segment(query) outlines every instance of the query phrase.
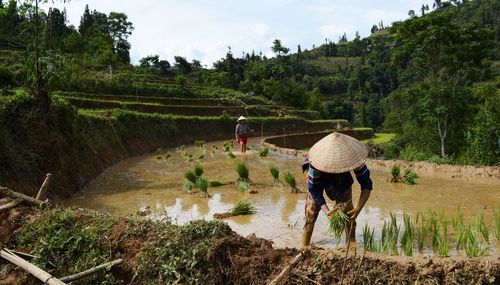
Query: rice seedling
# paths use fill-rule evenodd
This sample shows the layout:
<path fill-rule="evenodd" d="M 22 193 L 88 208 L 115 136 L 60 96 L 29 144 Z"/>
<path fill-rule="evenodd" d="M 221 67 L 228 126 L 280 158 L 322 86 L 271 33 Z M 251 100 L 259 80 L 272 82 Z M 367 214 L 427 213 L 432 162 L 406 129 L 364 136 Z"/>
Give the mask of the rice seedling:
<path fill-rule="evenodd" d="M 166 156 L 165 154 L 165 159 L 167 159 L 171 157 L 172 155 L 172 153 L 171 152 L 167 152 Z"/>
<path fill-rule="evenodd" d="M 417 250 L 422 251 L 424 247 L 425 241 L 427 234 L 427 229 L 428 229 L 425 223 L 425 218 L 423 213 L 421 212 L 417 212 L 415 224 L 415 236 L 417 244 Z"/>
<path fill-rule="evenodd" d="M 239 201 L 230 211 L 233 216 L 244 215 L 249 215 L 254 214 L 257 212 L 255 207 L 249 202 L 243 201 Z"/>
<path fill-rule="evenodd" d="M 238 185 L 239 189 L 243 191 L 247 191 L 249 188 L 249 183 L 247 182 L 239 182 Z"/>
<path fill-rule="evenodd" d="M 225 185 L 225 184 L 218 181 L 210 181 L 209 183 L 209 187 L 215 188 L 216 187 L 220 187 L 224 185 Z"/>
<path fill-rule="evenodd" d="M 432 247 L 434 247 L 434 248 L 438 246 L 439 231 L 438 222 L 435 212 L 433 212 L 430 208 L 428 211 L 428 223 L 427 221 L 428 229 L 432 235 Z"/>
<path fill-rule="evenodd" d="M 403 223 L 405 228 L 402 235 L 401 236 L 400 242 L 406 256 L 412 256 L 413 254 L 413 250 L 414 232 L 413 225 L 410 217 L 406 211 L 404 211 L 403 216 Z"/>
<path fill-rule="evenodd" d="M 457 215 L 456 217 L 452 217 L 451 222 L 452 220 L 452 226 L 455 232 L 458 233 L 462 231 L 464 225 L 463 222 L 463 213 L 461 208 L 459 206 L 458 210 Z"/>
<path fill-rule="evenodd" d="M 362 233 L 363 235 L 363 245 L 365 250 L 368 251 L 376 252 L 379 250 L 377 250 L 374 238 L 374 229 L 370 229 L 366 223 L 365 226 L 364 225 Z"/>
<path fill-rule="evenodd" d="M 476 219 L 476 227 L 478 232 L 481 233 L 481 234 L 483 238 L 486 242 L 489 242 L 489 231 L 484 221 L 484 216 L 482 212 L 480 213 L 479 213 Z"/>
<path fill-rule="evenodd" d="M 230 151 L 228 151 L 227 153 L 226 151 L 226 157 L 229 159 L 233 159 L 237 157 Z"/>
<path fill-rule="evenodd" d="M 495 236 L 497 241 L 500 240 L 500 209 L 494 209 L 494 220 L 495 232 Z"/>
<path fill-rule="evenodd" d="M 279 178 L 280 171 L 278 166 L 274 165 L 273 165 L 271 166 L 270 166 L 269 170 L 271 174 L 274 179 L 274 184 L 277 185 L 282 185 L 282 184 Z"/>
<path fill-rule="evenodd" d="M 194 184 L 196 184 L 197 177 L 195 173 L 193 171 L 189 171 L 185 173 L 184 176 L 187 180 L 188 181 Z"/>
<path fill-rule="evenodd" d="M 224 152 L 230 152 L 232 148 L 233 150 L 234 144 L 235 143 L 231 140 L 229 141 L 225 141 L 223 145 Z"/>
<path fill-rule="evenodd" d="M 194 174 L 198 177 L 202 176 L 204 172 L 204 167 L 200 164 L 196 164 L 194 167 Z"/>
<path fill-rule="evenodd" d="M 183 190 L 187 192 L 191 192 L 192 190 L 195 186 L 195 184 L 188 180 L 186 180 L 183 185 Z"/>
<path fill-rule="evenodd" d="M 163 154 L 163 150 L 160 148 L 158 148 L 155 153 L 156 156 L 161 156 Z"/>
<path fill-rule="evenodd" d="M 205 154 L 201 154 L 200 156 L 199 154 L 198 160 L 203 160 L 205 158 Z"/>
<path fill-rule="evenodd" d="M 487 248 L 478 240 L 476 232 L 472 231 L 470 224 L 467 228 L 465 228 L 461 235 L 457 244 L 457 249 L 461 246 L 465 249 L 466 255 L 469 257 L 477 257 L 482 255 L 486 252 Z"/>
<path fill-rule="evenodd" d="M 184 154 L 183 155 L 185 160 L 189 162 L 192 162 L 194 160 L 194 156 L 193 154 L 188 152 L 184 152 Z"/>
<path fill-rule="evenodd" d="M 391 212 L 390 215 L 390 222 L 388 225 L 388 230 L 387 251 L 391 250 L 393 253 L 397 253 L 397 248 L 399 235 L 400 231 L 400 227 L 397 223 L 397 219 L 395 215 Z"/>
<path fill-rule="evenodd" d="M 157 155 L 156 158 L 157 160 L 161 160 L 164 158 L 160 155 Z"/>
<path fill-rule="evenodd" d="M 336 210 L 332 215 L 330 219 L 329 218 L 328 227 L 329 231 L 336 240 L 339 240 L 346 226 L 350 220 L 346 213 L 342 210 Z"/>
<path fill-rule="evenodd" d="M 412 169 L 408 168 L 409 169 L 405 169 L 403 177 L 403 182 L 407 185 L 412 185 L 416 184 L 416 178 L 418 178 L 418 176 Z"/>
<path fill-rule="evenodd" d="M 177 149 L 178 151 L 183 152 L 185 150 L 185 146 L 184 145 L 180 145 Z"/>
<path fill-rule="evenodd" d="M 390 171 L 391 177 L 390 182 L 399 182 L 401 178 L 400 175 L 400 166 L 397 164 L 393 164 Z"/>
<path fill-rule="evenodd" d="M 208 191 L 209 183 L 207 179 L 206 180 L 203 176 L 199 176 L 196 181 L 196 185 L 200 190 L 203 194 L 204 197 L 209 197 Z"/>
<path fill-rule="evenodd" d="M 269 148 L 265 147 L 263 148 L 261 148 L 259 152 L 259 156 L 262 157 L 267 157 L 269 152 Z"/>
<path fill-rule="evenodd" d="M 448 224 L 445 220 L 442 224 L 442 229 L 443 229 L 442 233 L 443 234 L 438 237 L 438 252 L 440 256 L 448 256 L 449 254 L 449 246 L 448 242 L 447 233 Z"/>
<path fill-rule="evenodd" d="M 287 184 L 291 187 L 292 191 L 292 193 L 299 193 L 300 191 L 298 187 L 297 188 L 296 180 L 292 173 L 290 172 L 286 172 L 284 175 L 284 179 Z"/>

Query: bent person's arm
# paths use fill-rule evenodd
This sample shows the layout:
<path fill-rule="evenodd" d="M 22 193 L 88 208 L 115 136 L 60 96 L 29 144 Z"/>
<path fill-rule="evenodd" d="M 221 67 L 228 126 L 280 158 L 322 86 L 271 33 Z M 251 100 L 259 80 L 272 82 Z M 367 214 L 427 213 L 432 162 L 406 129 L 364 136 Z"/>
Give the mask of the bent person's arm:
<path fill-rule="evenodd" d="M 363 208 L 370 196 L 373 186 L 372 181 L 370 177 L 370 172 L 366 165 L 362 165 L 362 166 L 354 170 L 355 175 L 357 180 L 361 187 L 361 192 L 360 197 L 357 204 L 355 208 L 348 212 L 347 215 L 353 220 L 355 220 Z"/>

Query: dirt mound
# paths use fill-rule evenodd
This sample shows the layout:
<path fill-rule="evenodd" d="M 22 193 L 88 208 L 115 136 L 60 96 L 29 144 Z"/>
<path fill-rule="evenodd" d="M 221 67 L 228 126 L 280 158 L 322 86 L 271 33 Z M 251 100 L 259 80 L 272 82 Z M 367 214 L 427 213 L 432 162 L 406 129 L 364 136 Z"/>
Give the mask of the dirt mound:
<path fill-rule="evenodd" d="M 282 265 L 286 263 L 290 257 L 297 253 L 295 249 L 273 249 L 272 243 L 266 240 L 252 236 L 245 238 L 238 235 L 231 235 L 218 240 L 213 245 L 210 249 L 207 258 L 215 265 L 212 272 L 216 281 L 215 284 L 265 284 L 268 277 Z"/>

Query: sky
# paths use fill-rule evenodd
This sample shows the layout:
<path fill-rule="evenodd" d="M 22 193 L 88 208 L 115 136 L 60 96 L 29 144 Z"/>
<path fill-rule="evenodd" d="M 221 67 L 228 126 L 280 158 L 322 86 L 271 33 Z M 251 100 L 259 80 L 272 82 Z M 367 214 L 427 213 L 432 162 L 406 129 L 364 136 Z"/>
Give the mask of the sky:
<path fill-rule="evenodd" d="M 361 0 L 357 1 L 339 0 L 232 0 L 118 0 L 72 0 L 68 3 L 49 2 L 45 7 L 54 6 L 66 9 L 68 22 L 78 27 L 85 5 L 89 5 L 90 10 L 96 10 L 107 14 L 112 11 L 126 13 L 135 28 L 129 39 L 132 46 L 130 51 L 132 63 L 137 63 L 141 57 L 158 54 L 161 59 L 168 59 L 172 64 L 174 56 L 180 55 L 190 60 L 197 59 L 210 68 L 216 60 L 225 57 L 229 46 L 235 56 L 240 56 L 244 52 L 261 52 L 267 56 L 272 56 L 271 47 L 274 39 L 278 39 L 294 53 L 300 43 L 302 50 L 321 45 L 327 38 L 337 42 L 340 35 L 346 32 L 348 39 L 352 39 L 358 30 L 362 37 L 369 36 L 371 27 L 382 20 L 385 25 L 408 18 L 408 11 L 412 9 L 418 13 L 422 3 L 433 3 L 428 0 Z"/>

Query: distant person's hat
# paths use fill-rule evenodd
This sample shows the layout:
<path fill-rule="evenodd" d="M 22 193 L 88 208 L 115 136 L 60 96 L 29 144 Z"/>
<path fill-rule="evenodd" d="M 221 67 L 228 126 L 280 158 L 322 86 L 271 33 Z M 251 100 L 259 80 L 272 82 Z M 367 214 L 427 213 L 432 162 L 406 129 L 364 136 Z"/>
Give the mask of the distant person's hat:
<path fill-rule="evenodd" d="M 242 120 L 246 120 L 247 119 L 243 116 L 240 116 L 237 121 L 238 122 Z"/>
<path fill-rule="evenodd" d="M 368 153 L 365 145 L 356 139 L 350 136 L 336 132 L 328 135 L 314 144 L 309 152 L 309 158 L 313 167 L 318 170 L 329 173 L 343 173 L 357 168 L 361 166 L 366 162 L 366 158 Z"/>

